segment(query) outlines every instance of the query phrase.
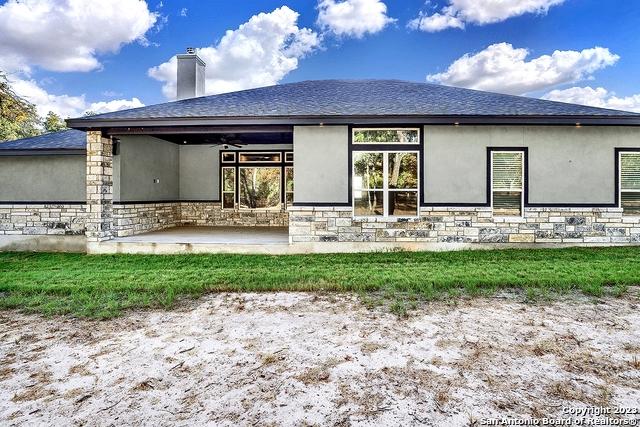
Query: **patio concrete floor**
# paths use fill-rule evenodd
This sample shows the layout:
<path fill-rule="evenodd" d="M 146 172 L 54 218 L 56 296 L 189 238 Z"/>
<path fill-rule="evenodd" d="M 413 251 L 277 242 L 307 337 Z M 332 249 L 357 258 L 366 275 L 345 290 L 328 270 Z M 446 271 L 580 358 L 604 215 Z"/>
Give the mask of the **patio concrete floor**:
<path fill-rule="evenodd" d="M 183 243 L 198 244 L 288 244 L 288 227 L 174 227 L 172 228 L 125 237 L 120 237 L 113 240 L 115 242 L 137 242 L 165 244 L 179 244 Z"/>
<path fill-rule="evenodd" d="M 292 253 L 289 241 L 288 228 L 284 227 L 175 227 L 167 229 L 131 236 L 117 238 L 95 244 L 88 243 L 87 248 L 88 252 L 107 254 L 118 253 L 141 254 L 171 254 L 204 253 L 253 254 L 265 254 L 272 255 Z"/>

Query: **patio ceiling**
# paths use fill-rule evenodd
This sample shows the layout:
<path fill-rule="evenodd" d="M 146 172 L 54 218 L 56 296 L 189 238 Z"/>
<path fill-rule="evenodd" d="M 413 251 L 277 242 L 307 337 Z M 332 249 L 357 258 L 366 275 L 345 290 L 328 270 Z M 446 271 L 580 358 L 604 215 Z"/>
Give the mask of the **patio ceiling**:
<path fill-rule="evenodd" d="M 237 126 L 214 127 L 188 126 L 186 127 L 150 127 L 128 128 L 111 128 L 102 130 L 104 134 L 116 137 L 130 135 L 148 135 L 181 145 L 216 144 L 242 145 L 255 144 L 293 144 L 293 126 Z"/>

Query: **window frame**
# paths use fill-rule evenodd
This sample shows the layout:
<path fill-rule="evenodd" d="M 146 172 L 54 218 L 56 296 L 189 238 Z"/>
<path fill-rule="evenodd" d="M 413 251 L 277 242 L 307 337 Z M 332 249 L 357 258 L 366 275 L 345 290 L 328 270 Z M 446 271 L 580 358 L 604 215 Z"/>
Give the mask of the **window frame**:
<path fill-rule="evenodd" d="M 421 141 L 422 127 L 351 127 L 351 138 L 353 146 L 370 145 L 382 145 L 415 146 L 420 145 Z M 359 142 L 355 140 L 355 133 L 358 131 L 367 131 L 365 130 L 374 131 L 374 130 L 381 131 L 412 131 L 414 130 L 418 132 L 418 136 L 417 141 L 413 142 L 388 141 L 382 142 L 373 142 L 367 141 L 363 142 Z"/>
<path fill-rule="evenodd" d="M 238 185 L 237 198 L 238 210 L 249 211 L 281 211 L 283 207 L 283 199 L 282 182 L 283 184 L 282 168 L 275 166 L 250 166 L 242 164 L 238 166 L 237 171 L 238 176 L 237 181 L 239 182 L 240 171 L 243 169 L 279 169 L 278 181 L 279 197 L 279 204 L 275 207 L 265 207 L 255 208 L 243 207 L 241 201 L 241 189 Z"/>
<path fill-rule="evenodd" d="M 288 151 L 284 152 L 284 162 L 287 163 L 293 163 L 294 160 L 293 155 L 293 151 Z M 289 157 L 290 155 L 290 159 Z"/>
<path fill-rule="evenodd" d="M 368 149 L 360 150 L 353 150 L 351 161 L 351 171 L 352 181 L 355 176 L 355 156 L 358 154 L 372 154 L 383 153 L 383 184 L 381 189 L 367 189 L 357 188 L 352 182 L 351 195 L 352 218 L 356 220 L 370 220 L 382 218 L 389 219 L 414 219 L 419 218 L 421 203 L 420 197 L 421 189 L 421 160 L 420 151 L 416 149 L 410 150 L 397 148 L 397 149 L 386 148 L 379 150 Z M 416 161 L 417 175 L 416 180 L 417 184 L 416 188 L 405 189 L 389 188 L 388 180 L 389 176 L 389 153 L 407 153 L 416 155 Z M 356 192 L 371 192 L 382 192 L 383 196 L 383 215 L 356 215 L 356 209 L 355 196 Z M 389 215 L 389 194 L 392 192 L 416 192 L 416 215 Z"/>
<path fill-rule="evenodd" d="M 221 166 L 221 179 L 220 186 L 221 198 L 220 202 L 221 202 L 222 209 L 226 209 L 235 210 L 236 206 L 237 195 L 236 197 L 237 189 L 237 176 L 238 169 L 234 166 Z M 224 175 L 225 169 L 232 170 L 234 175 L 233 178 L 233 191 L 225 191 L 224 186 Z M 224 198 L 224 194 L 229 194 L 233 194 L 233 198 L 234 202 L 232 207 L 225 207 Z"/>
<path fill-rule="evenodd" d="M 294 168 L 293 162 L 285 162 L 285 153 L 294 151 L 290 149 L 260 150 L 219 150 L 219 183 L 218 194 L 220 203 L 223 209 L 248 212 L 262 212 L 266 211 L 273 212 L 286 210 L 285 168 Z M 239 176 L 241 167 L 252 168 L 280 168 L 279 180 L 280 202 L 279 208 L 244 208 L 240 206 Z M 234 207 L 224 207 L 224 193 L 231 193 L 229 192 L 224 192 L 224 181 L 223 168 L 231 168 L 235 170 L 234 183 Z M 280 161 L 276 162 L 272 161 L 264 161 L 240 162 L 240 154 L 263 154 L 265 153 L 274 153 L 280 155 Z M 224 153 L 235 153 L 234 158 L 234 162 L 223 162 Z"/>
<path fill-rule="evenodd" d="M 488 181 L 489 185 L 489 205 L 492 211 L 492 216 L 500 218 L 523 218 L 526 204 L 527 175 L 527 150 L 523 147 L 521 148 L 490 148 L 489 169 L 490 173 Z M 522 180 L 520 192 L 520 215 L 496 215 L 494 207 L 494 194 L 496 191 L 493 186 L 494 164 L 493 160 L 495 153 L 521 153 L 521 168 Z M 496 190 L 499 192 L 505 190 Z M 514 192 L 519 190 L 513 190 Z"/>
<path fill-rule="evenodd" d="M 284 151 L 249 151 L 243 150 L 241 151 L 237 151 L 237 163 L 242 164 L 251 164 L 255 163 L 266 164 L 277 164 L 284 163 Z M 246 161 L 242 161 L 241 158 L 243 154 L 272 154 L 270 155 L 277 154 L 280 159 L 276 161 L 270 160 L 263 161 L 259 160 Z"/>
<path fill-rule="evenodd" d="M 224 151 L 223 153 L 227 154 L 231 154 L 233 155 L 233 159 L 231 160 L 225 160 L 224 158 L 224 154 L 221 155 L 221 163 L 229 164 L 230 163 L 236 163 L 237 156 L 235 151 Z"/>
<path fill-rule="evenodd" d="M 617 150 L 617 190 L 617 207 L 623 210 L 622 215 L 628 217 L 639 217 L 640 213 L 625 213 L 622 204 L 622 193 L 627 192 L 640 193 L 640 189 L 636 190 L 622 190 L 622 156 L 625 154 L 635 154 L 640 155 L 640 149 L 631 148 L 622 150 L 621 149 Z"/>
<path fill-rule="evenodd" d="M 284 183 L 283 187 L 284 189 L 284 199 L 283 197 L 285 209 L 286 208 L 290 206 L 287 200 L 287 196 L 290 192 L 292 195 L 291 200 L 291 206 L 293 206 L 294 200 L 295 183 L 293 177 L 293 167 L 292 165 L 288 165 L 284 167 L 284 173 L 283 177 Z M 292 176 L 291 180 L 294 186 L 292 191 L 289 191 L 287 187 L 287 170 L 289 170 L 289 168 L 292 172 Z"/>

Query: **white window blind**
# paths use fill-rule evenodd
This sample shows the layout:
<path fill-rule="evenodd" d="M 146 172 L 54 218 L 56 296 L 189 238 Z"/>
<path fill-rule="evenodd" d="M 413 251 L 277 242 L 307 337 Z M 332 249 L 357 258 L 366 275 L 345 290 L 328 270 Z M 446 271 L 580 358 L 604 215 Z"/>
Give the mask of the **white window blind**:
<path fill-rule="evenodd" d="M 625 214 L 640 215 L 640 152 L 624 152 L 620 154 L 620 203 Z"/>
<path fill-rule="evenodd" d="M 492 151 L 491 166 L 492 206 L 495 215 L 508 216 L 522 216 L 522 211 L 524 184 L 524 152 L 516 151 Z"/>

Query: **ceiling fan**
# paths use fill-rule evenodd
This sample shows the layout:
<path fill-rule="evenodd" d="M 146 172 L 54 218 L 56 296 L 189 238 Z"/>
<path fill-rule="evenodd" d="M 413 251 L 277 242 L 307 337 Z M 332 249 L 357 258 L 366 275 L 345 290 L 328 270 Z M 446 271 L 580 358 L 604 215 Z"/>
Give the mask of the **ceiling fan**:
<path fill-rule="evenodd" d="M 214 148 L 221 145 L 225 147 L 230 146 L 237 148 L 241 148 L 242 141 L 241 140 L 236 138 L 228 140 L 226 136 L 221 136 L 219 139 L 220 142 L 215 143 L 212 145 L 210 145 L 210 148 Z M 236 135 L 230 135 L 230 137 L 234 137 Z M 208 139 L 204 141 L 208 142 Z"/>

